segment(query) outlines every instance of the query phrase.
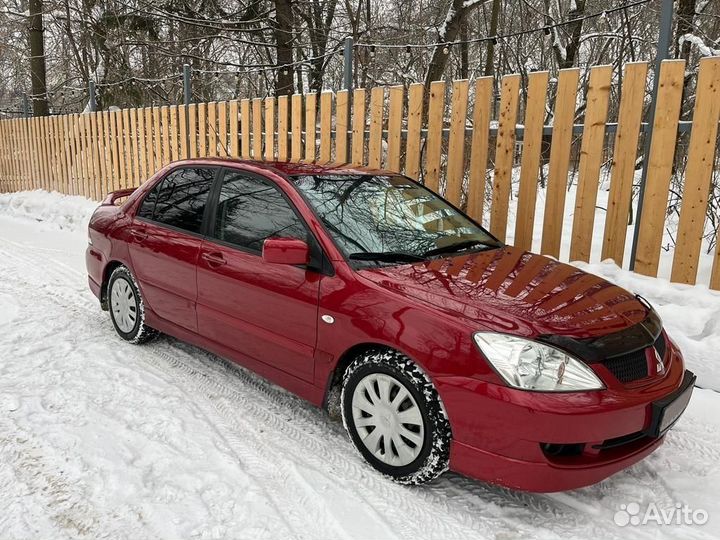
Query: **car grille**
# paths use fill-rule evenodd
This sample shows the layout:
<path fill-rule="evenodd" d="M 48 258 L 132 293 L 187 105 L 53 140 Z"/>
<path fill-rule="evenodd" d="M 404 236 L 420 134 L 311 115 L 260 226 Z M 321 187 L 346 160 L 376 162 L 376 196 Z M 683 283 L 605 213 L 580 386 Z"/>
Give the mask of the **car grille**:
<path fill-rule="evenodd" d="M 648 363 L 646 357 L 645 348 L 629 353 L 609 358 L 603 363 L 613 375 L 622 383 L 628 383 L 648 377 Z M 666 342 L 663 334 L 661 333 L 654 343 L 653 346 L 661 358 L 664 359 L 666 351 Z"/>

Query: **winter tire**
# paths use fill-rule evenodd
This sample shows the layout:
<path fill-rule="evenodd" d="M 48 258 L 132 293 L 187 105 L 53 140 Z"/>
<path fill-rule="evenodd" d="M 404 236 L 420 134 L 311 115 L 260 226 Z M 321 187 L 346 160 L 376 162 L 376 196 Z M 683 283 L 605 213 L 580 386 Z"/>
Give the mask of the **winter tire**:
<path fill-rule="evenodd" d="M 145 324 L 145 313 L 143 300 L 136 282 L 128 268 L 124 266 L 119 266 L 112 272 L 108 284 L 108 305 L 112 322 L 118 335 L 123 339 L 131 343 L 137 344 L 144 343 L 156 336 L 157 332 Z"/>
<path fill-rule="evenodd" d="M 424 372 L 411 360 L 397 351 L 382 349 L 373 349 L 365 352 L 350 364 L 343 379 L 341 405 L 344 425 L 356 448 L 373 467 L 382 473 L 403 484 L 421 484 L 431 481 L 448 469 L 451 431 L 447 417 L 436 390 Z"/>

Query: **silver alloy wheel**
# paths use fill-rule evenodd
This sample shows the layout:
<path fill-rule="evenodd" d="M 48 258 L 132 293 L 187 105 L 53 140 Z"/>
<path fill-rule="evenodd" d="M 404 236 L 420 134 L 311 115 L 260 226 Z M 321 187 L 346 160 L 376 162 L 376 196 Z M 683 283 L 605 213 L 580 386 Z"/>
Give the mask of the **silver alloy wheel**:
<path fill-rule="evenodd" d="M 355 387 L 352 398 L 352 413 L 356 430 L 365 447 L 380 461 L 393 466 L 404 466 L 413 462 L 422 451 L 425 427 L 421 412 L 413 396 L 401 382 L 386 373 L 372 373 L 363 378 Z"/>
<path fill-rule="evenodd" d="M 123 278 L 118 278 L 112 283 L 111 298 L 111 307 L 114 320 L 119 329 L 124 333 L 130 333 L 135 326 L 138 313 L 137 300 L 134 292 L 129 282 Z"/>

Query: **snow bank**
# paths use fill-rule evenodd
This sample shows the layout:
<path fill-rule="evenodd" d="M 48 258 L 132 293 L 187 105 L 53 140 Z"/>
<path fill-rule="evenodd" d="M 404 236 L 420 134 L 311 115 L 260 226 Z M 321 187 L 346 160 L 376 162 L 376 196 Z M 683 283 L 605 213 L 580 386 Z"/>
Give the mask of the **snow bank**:
<path fill-rule="evenodd" d="M 84 230 L 92 214 L 97 207 L 98 203 L 83 197 L 66 195 L 55 192 L 49 192 L 40 190 L 0 194 L 0 215 L 23 218 L 42 223 L 50 228 L 72 231 Z"/>

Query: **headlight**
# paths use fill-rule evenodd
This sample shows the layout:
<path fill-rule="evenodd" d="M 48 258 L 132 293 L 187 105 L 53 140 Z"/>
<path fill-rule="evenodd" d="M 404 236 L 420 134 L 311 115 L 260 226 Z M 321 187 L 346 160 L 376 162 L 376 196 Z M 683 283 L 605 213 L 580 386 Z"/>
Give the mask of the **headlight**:
<path fill-rule="evenodd" d="M 604 385 L 589 367 L 558 349 L 541 343 L 505 334 L 478 332 L 473 337 L 478 347 L 508 385 L 518 389 L 549 392 L 581 391 L 603 389 Z"/>

